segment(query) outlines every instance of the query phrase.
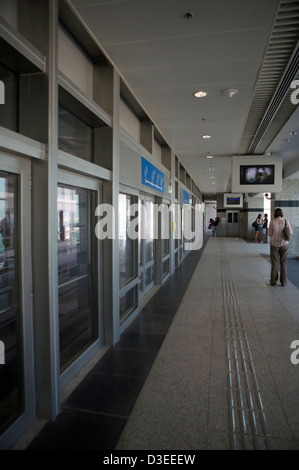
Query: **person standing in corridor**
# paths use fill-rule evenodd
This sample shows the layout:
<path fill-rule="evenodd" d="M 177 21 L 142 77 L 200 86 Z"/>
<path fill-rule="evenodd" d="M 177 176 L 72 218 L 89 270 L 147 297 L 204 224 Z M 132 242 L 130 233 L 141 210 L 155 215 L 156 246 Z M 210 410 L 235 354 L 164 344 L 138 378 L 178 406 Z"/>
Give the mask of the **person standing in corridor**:
<path fill-rule="evenodd" d="M 263 225 L 262 217 L 259 213 L 256 219 L 255 234 L 255 242 L 258 243 L 262 240 L 259 240 L 259 233 L 261 232 Z"/>
<path fill-rule="evenodd" d="M 284 228 L 286 227 L 290 235 L 293 233 L 289 221 L 283 219 L 283 212 L 280 208 L 276 208 L 274 212 L 274 219 L 270 222 L 269 226 L 268 233 L 270 237 L 270 247 L 271 269 L 270 283 L 272 286 L 276 285 L 278 278 L 278 257 L 280 260 L 280 280 L 281 286 L 285 286 L 287 283 L 287 265 L 288 243 L 284 236 Z"/>
<path fill-rule="evenodd" d="M 261 241 L 261 243 L 265 243 L 266 242 L 267 244 L 267 239 L 268 223 L 268 218 L 267 214 L 264 214 L 263 225 L 262 231 L 263 237 Z"/>

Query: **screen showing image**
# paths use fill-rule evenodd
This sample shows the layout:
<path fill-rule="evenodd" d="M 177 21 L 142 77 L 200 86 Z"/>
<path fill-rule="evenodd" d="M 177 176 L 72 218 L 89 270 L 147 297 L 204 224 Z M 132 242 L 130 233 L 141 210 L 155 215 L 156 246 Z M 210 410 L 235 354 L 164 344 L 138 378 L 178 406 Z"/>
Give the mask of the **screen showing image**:
<path fill-rule="evenodd" d="M 226 200 L 226 205 L 232 206 L 236 205 L 240 205 L 240 197 L 227 197 Z"/>
<path fill-rule="evenodd" d="M 274 165 L 240 165 L 240 185 L 251 185 L 249 184 L 255 185 L 262 184 L 260 185 L 267 184 L 274 184 Z"/>

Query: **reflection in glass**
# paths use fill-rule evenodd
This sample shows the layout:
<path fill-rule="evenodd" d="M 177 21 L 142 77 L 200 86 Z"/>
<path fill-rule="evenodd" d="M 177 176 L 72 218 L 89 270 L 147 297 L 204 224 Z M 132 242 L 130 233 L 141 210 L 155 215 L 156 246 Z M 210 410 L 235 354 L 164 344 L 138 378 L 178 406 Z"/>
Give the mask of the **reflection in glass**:
<path fill-rule="evenodd" d="M 145 244 L 144 253 L 144 258 L 145 263 L 149 262 L 150 260 L 154 259 L 154 219 L 155 221 L 154 214 L 154 206 L 153 202 L 149 201 L 144 201 L 144 204 L 146 212 L 146 219 L 145 216 L 143 222 L 143 226 L 144 246 Z"/>
<path fill-rule="evenodd" d="M 139 233 L 138 244 L 139 266 L 139 296 L 140 298 L 152 287 L 151 284 L 154 280 L 155 265 L 154 262 L 154 252 L 155 246 L 154 242 L 155 232 L 155 224 L 154 203 L 150 201 L 139 199 Z"/>
<path fill-rule="evenodd" d="M 163 262 L 163 274 L 162 272 L 163 277 L 169 273 L 169 258 Z"/>
<path fill-rule="evenodd" d="M 4 127 L 16 132 L 18 131 L 18 77 L 9 70 L 0 64 L 0 80 L 4 83 L 5 89 L 5 104 L 0 104 L 0 126 Z"/>
<path fill-rule="evenodd" d="M 120 322 L 124 321 L 127 316 L 136 308 L 136 294 L 135 296 L 136 289 L 134 286 L 132 289 L 128 291 L 125 295 L 120 298 Z"/>
<path fill-rule="evenodd" d="M 142 273 L 139 275 L 138 284 L 139 288 L 139 292 L 142 293 L 143 291 L 143 287 L 144 273 Z"/>
<path fill-rule="evenodd" d="M 162 236 L 162 256 L 166 256 L 169 252 L 169 248 L 170 244 L 169 245 L 170 229 L 170 219 L 169 206 L 165 204 L 163 206 L 163 211 L 161 215 L 162 216 L 161 220 L 162 226 L 161 232 Z"/>
<path fill-rule="evenodd" d="M 147 286 L 153 282 L 154 280 L 154 265 L 151 265 L 145 272 L 145 286 Z"/>
<path fill-rule="evenodd" d="M 132 216 L 128 216 L 128 210 L 130 205 L 134 204 L 134 198 L 135 197 L 123 194 L 119 194 L 119 221 L 118 219 L 119 227 L 119 255 L 120 277 L 120 286 L 126 282 L 134 277 L 136 273 L 135 266 L 135 250 L 136 242 L 129 236 L 127 228 L 129 227 L 130 221 L 134 219 L 136 215 Z"/>
<path fill-rule="evenodd" d="M 59 149 L 88 161 L 93 161 L 93 129 L 84 122 L 61 105 L 59 105 L 58 134 L 59 132 Z"/>
<path fill-rule="evenodd" d="M 18 187 L 18 175 L 0 173 L 0 339 L 4 343 L 5 349 L 4 364 L 0 366 L 0 433 L 4 431 L 24 410 L 23 393 L 23 374 L 20 319 L 21 313 L 21 308 L 19 294 L 19 274 L 18 270 L 19 256 L 18 224 L 19 220 L 17 191 Z"/>
<path fill-rule="evenodd" d="M 95 193 L 84 189 L 67 186 L 59 185 L 58 190 L 57 212 L 58 218 L 58 273 L 59 295 L 59 321 L 60 343 L 60 362 L 61 370 L 65 370 L 98 336 L 97 319 L 97 292 L 95 275 L 92 275 L 92 264 L 96 258 L 95 253 L 96 252 L 91 235 L 89 216 L 91 212 L 91 206 L 95 201 Z"/>
<path fill-rule="evenodd" d="M 143 236 L 144 218 L 143 207 L 144 207 L 141 200 L 139 198 L 138 205 L 139 224 L 138 239 L 138 265 L 140 266 L 144 264 L 143 257 L 143 250 L 142 252 L 143 244 L 143 239 L 142 241 Z"/>

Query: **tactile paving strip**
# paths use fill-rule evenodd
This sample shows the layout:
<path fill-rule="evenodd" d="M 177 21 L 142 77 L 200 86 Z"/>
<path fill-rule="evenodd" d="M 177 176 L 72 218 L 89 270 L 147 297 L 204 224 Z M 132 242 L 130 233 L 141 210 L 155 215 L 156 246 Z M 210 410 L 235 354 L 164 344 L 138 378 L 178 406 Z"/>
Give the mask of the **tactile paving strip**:
<path fill-rule="evenodd" d="M 231 444 L 233 449 L 272 449 L 271 441 L 261 395 L 261 391 L 259 385 L 246 332 L 241 315 L 237 292 L 232 278 L 229 261 L 225 247 L 225 241 L 221 239 L 220 248 L 220 254 L 222 277 L 224 304 L 225 345 L 228 370 L 228 406 L 230 418 L 230 426 Z"/>

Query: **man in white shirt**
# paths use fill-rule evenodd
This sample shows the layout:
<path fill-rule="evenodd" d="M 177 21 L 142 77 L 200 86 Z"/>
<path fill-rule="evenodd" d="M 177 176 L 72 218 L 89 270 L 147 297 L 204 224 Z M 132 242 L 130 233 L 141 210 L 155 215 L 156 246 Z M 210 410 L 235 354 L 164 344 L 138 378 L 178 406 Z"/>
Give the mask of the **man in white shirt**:
<path fill-rule="evenodd" d="M 274 212 L 274 219 L 270 222 L 269 226 L 268 233 L 270 237 L 270 247 L 271 269 L 271 273 L 270 284 L 274 286 L 278 279 L 278 256 L 280 259 L 280 281 L 282 286 L 286 285 L 287 281 L 287 265 L 288 243 L 284 236 L 284 230 L 285 225 L 290 235 L 293 233 L 290 224 L 287 220 L 283 219 L 283 213 L 280 208 L 276 208 Z"/>

